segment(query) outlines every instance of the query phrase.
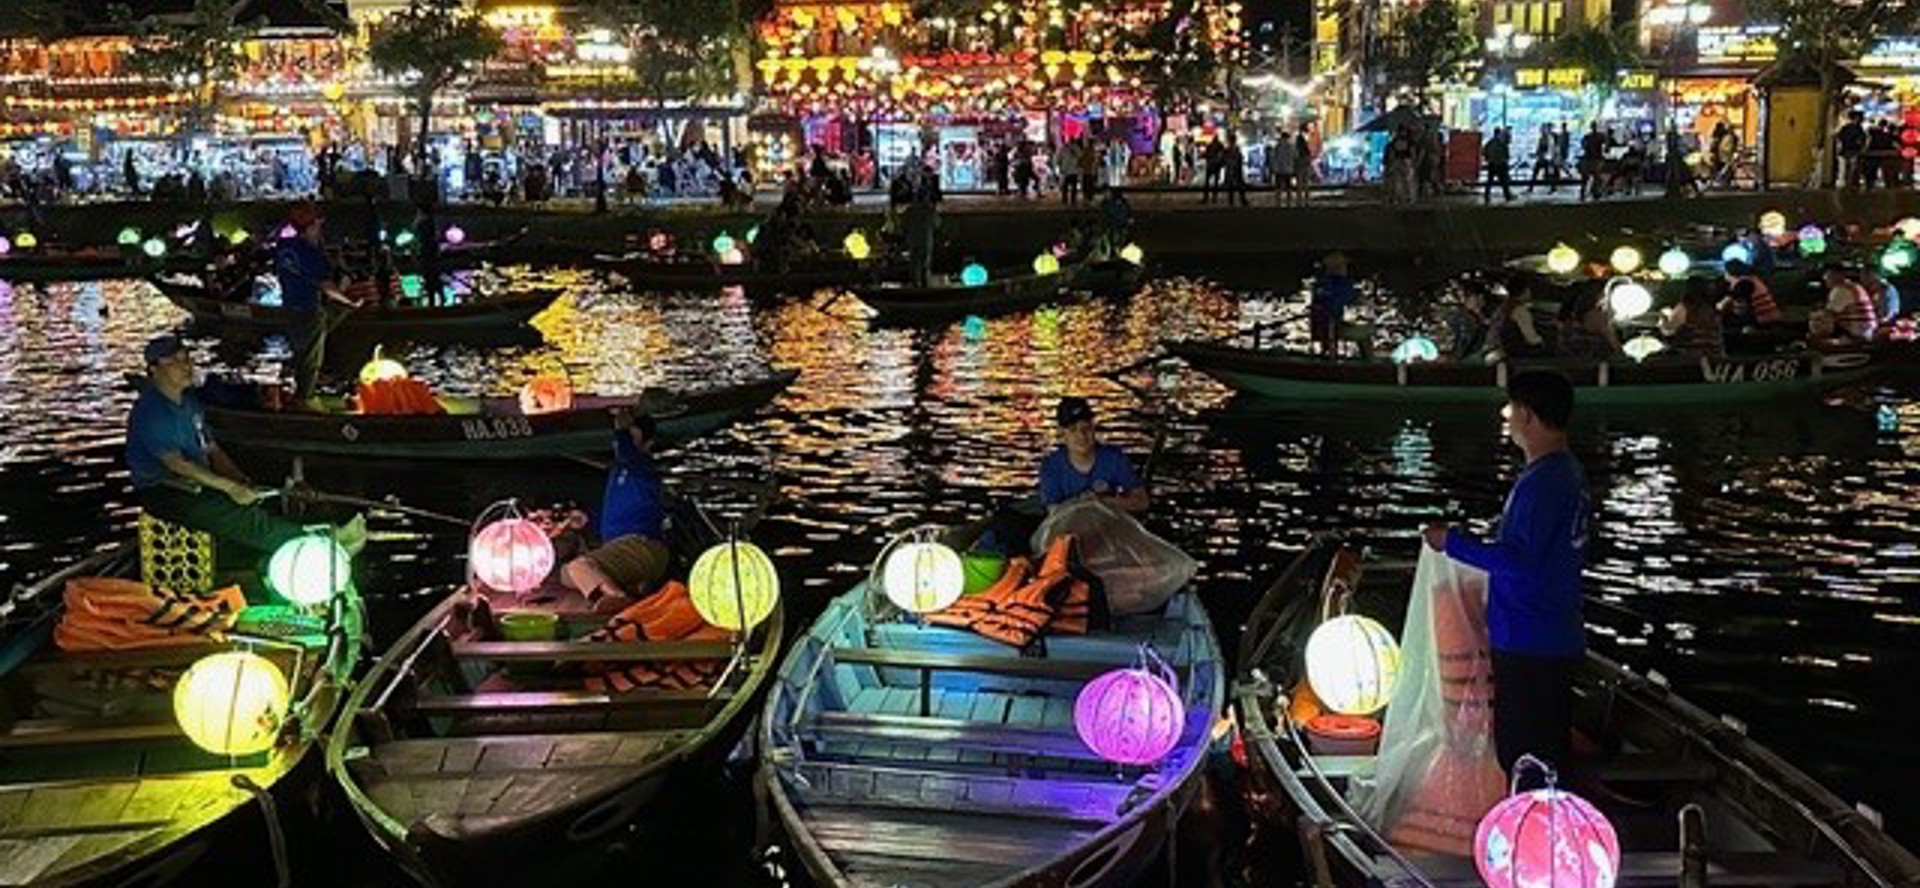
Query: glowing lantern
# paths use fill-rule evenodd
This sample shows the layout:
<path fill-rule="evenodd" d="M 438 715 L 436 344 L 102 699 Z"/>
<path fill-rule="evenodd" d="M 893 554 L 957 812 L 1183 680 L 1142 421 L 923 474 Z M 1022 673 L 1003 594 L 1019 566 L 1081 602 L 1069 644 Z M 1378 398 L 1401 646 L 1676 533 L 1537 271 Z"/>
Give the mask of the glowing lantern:
<path fill-rule="evenodd" d="M 10 253 L 12 249 L 12 244 L 11 240 L 4 236 L 0 236 L 0 257 Z"/>
<path fill-rule="evenodd" d="M 1615 249 L 1610 256 L 1610 263 L 1615 270 L 1621 274 L 1630 274 L 1640 269 L 1644 262 L 1644 257 L 1641 251 L 1632 245 L 1624 245 Z"/>
<path fill-rule="evenodd" d="M 665 253 L 670 251 L 672 246 L 672 238 L 664 231 L 654 231 L 649 235 L 648 242 L 649 249 L 657 253 Z"/>
<path fill-rule="evenodd" d="M 745 234 L 745 239 L 749 245 L 757 242 L 757 237 L 759 233 L 759 227 L 755 225 L 749 228 Z"/>
<path fill-rule="evenodd" d="M 719 263 L 723 265 L 733 266 L 742 265 L 745 261 L 745 257 L 743 252 L 736 247 L 721 252 L 718 256 Z"/>
<path fill-rule="evenodd" d="M 401 292 L 404 298 L 411 300 L 418 300 L 424 293 L 424 280 L 422 276 L 415 274 L 401 275 L 400 282 Z"/>
<path fill-rule="evenodd" d="M 779 579 L 771 560 L 764 550 L 750 542 L 730 541 L 711 547 L 697 559 L 689 575 L 689 593 L 696 610 L 705 621 L 714 626 L 736 631 L 743 631 L 759 624 L 771 614 L 779 598 Z"/>
<path fill-rule="evenodd" d="M 1902 243 L 1891 244 L 1879 259 L 1882 270 L 1890 274 L 1899 274 L 1911 268 L 1915 263 L 1915 247 L 1910 243 Z"/>
<path fill-rule="evenodd" d="M 856 261 L 865 260 L 871 255 L 871 246 L 864 232 L 855 230 L 846 235 L 843 241 L 843 246 L 848 255 Z"/>
<path fill-rule="evenodd" d="M 888 599 L 903 610 L 914 613 L 928 613 L 944 609 L 958 599 L 964 591 L 966 580 L 965 570 L 959 555 L 951 548 L 941 543 L 928 541 L 900 542 L 890 547 L 883 561 L 882 575 L 884 591 Z"/>
<path fill-rule="evenodd" d="M 1058 273 L 1060 269 L 1058 258 L 1051 253 L 1041 253 L 1034 259 L 1033 269 L 1036 274 L 1045 276 Z"/>
<path fill-rule="evenodd" d="M 713 252 L 717 255 L 723 255 L 736 249 L 737 243 L 729 233 L 723 231 L 714 237 L 711 245 Z"/>
<path fill-rule="evenodd" d="M 466 238 L 466 234 L 460 226 L 455 225 L 447 227 L 443 235 L 444 242 L 451 246 L 457 246 L 463 244 Z"/>
<path fill-rule="evenodd" d="M 960 280 L 963 285 L 969 287 L 978 287 L 987 283 L 989 276 L 987 269 L 982 265 L 976 262 L 967 264 L 961 271 Z"/>
<path fill-rule="evenodd" d="M 555 554 L 550 538 L 539 525 L 520 517 L 509 507 L 507 515 L 484 526 L 470 541 L 468 553 L 470 569 L 474 577 L 488 588 L 524 594 L 540 587 L 554 566 Z"/>
<path fill-rule="evenodd" d="M 346 91 L 344 84 L 336 81 L 332 81 L 323 85 L 321 91 L 323 98 L 331 102 L 339 102 L 344 96 Z"/>
<path fill-rule="evenodd" d="M 402 229 L 394 238 L 394 245 L 398 248 L 404 249 L 413 245 L 417 238 L 414 232 L 410 229 Z"/>
<path fill-rule="evenodd" d="M 1658 260 L 1658 269 L 1665 275 L 1671 278 L 1676 278 L 1684 276 L 1691 270 L 1692 262 L 1690 255 L 1684 250 L 1676 246 L 1670 248 L 1661 254 Z"/>
<path fill-rule="evenodd" d="M 1920 240 L 1920 218 L 1908 217 L 1896 222 L 1894 229 L 1901 237 L 1910 240 Z"/>
<path fill-rule="evenodd" d="M 139 244 L 142 239 L 141 232 L 136 228 L 129 227 L 119 230 L 117 237 L 117 243 L 122 246 L 126 246 L 131 247 Z"/>
<path fill-rule="evenodd" d="M 1744 242 L 1736 241 L 1729 244 L 1722 250 L 1721 257 L 1723 263 L 1739 262 L 1751 264 L 1752 258 L 1751 250 Z"/>
<path fill-rule="evenodd" d="M 550 375 L 542 375 L 529 380 L 519 392 L 519 402 L 523 413 L 527 415 L 537 415 L 572 410 L 574 398 L 572 387 L 565 377 Z"/>
<path fill-rule="evenodd" d="M 236 247 L 245 243 L 250 239 L 250 235 L 248 231 L 244 229 L 235 229 L 228 234 L 228 242 Z"/>
<path fill-rule="evenodd" d="M 1145 668 L 1126 668 L 1107 672 L 1088 683 L 1080 692 L 1075 703 L 1075 728 L 1082 741 L 1105 760 L 1122 764 L 1145 765 L 1161 760 L 1177 745 L 1186 719 L 1181 696 L 1170 679 Z"/>
<path fill-rule="evenodd" d="M 1621 852 L 1616 832 L 1604 815 L 1584 799 L 1555 787 L 1550 776 L 1548 788 L 1513 794 L 1495 806 L 1479 822 L 1474 841 L 1476 869 L 1489 888 L 1514 888 L 1518 886 L 1563 886 L 1567 888 L 1610 888 L 1618 875 Z"/>
<path fill-rule="evenodd" d="M 282 227 L 278 232 L 278 238 L 282 240 L 291 239 L 298 236 L 298 232 L 290 223 Z"/>
<path fill-rule="evenodd" d="M 1579 268 L 1582 258 L 1576 249 L 1564 243 L 1559 243 L 1548 252 L 1546 259 L 1548 270 L 1557 275 L 1569 275 L 1573 273 Z"/>
<path fill-rule="evenodd" d="M 1134 243 L 1129 243 L 1119 251 L 1120 258 L 1129 263 L 1137 266 L 1143 264 L 1145 255 L 1143 249 Z"/>
<path fill-rule="evenodd" d="M 1787 232 L 1787 217 L 1779 211 L 1767 211 L 1760 216 L 1758 222 L 1758 229 L 1762 235 L 1773 238 L 1781 237 Z"/>
<path fill-rule="evenodd" d="M 1647 358 L 1666 349 L 1665 344 L 1658 338 L 1649 334 L 1642 334 L 1625 343 L 1622 347 L 1623 353 L 1637 362 L 1642 362 Z"/>
<path fill-rule="evenodd" d="M 18 248 L 32 250 L 38 246 L 38 240 L 36 235 L 30 231 L 22 231 L 16 235 L 13 245 Z"/>
<path fill-rule="evenodd" d="M 176 722 L 192 743 L 211 754 L 227 756 L 249 756 L 268 751 L 274 744 L 287 717 L 290 703 L 290 686 L 278 667 L 260 655 L 243 651 L 228 651 L 205 656 L 188 668 L 173 688 L 172 703 Z"/>
<path fill-rule="evenodd" d="M 1392 360 L 1398 363 L 1405 364 L 1424 361 L 1435 361 L 1439 359 L 1439 353 L 1436 344 L 1428 337 L 1421 335 L 1414 335 L 1396 346 L 1391 354 Z"/>
<path fill-rule="evenodd" d="M 1066 241 L 1057 241 L 1050 247 L 1050 251 L 1058 258 L 1064 258 L 1070 254 L 1071 250 Z"/>
<path fill-rule="evenodd" d="M 1306 650 L 1307 673 L 1310 686 L 1328 710 L 1349 715 L 1367 715 L 1387 705 L 1401 666 L 1397 642 L 1386 628 L 1370 618 L 1351 614 L 1331 618 L 1316 628 L 1309 638 Z"/>
<path fill-rule="evenodd" d="M 158 237 L 146 239 L 142 245 L 142 252 L 148 257 L 157 259 L 163 257 L 167 251 L 166 243 Z"/>
<path fill-rule="evenodd" d="M 329 536 L 321 533 L 312 533 L 293 538 L 282 544 L 268 560 L 267 583 L 277 593 L 296 605 L 315 606 L 323 604 L 346 589 L 351 581 L 351 562 L 348 553 Z"/>
<path fill-rule="evenodd" d="M 358 376 L 360 383 L 371 383 L 382 381 L 408 378 L 409 374 L 404 365 L 398 362 L 384 357 L 377 346 L 373 356 L 361 369 Z"/>
<path fill-rule="evenodd" d="M 1797 242 L 1799 250 L 1803 256 L 1816 256 L 1825 253 L 1828 247 L 1825 230 L 1816 225 L 1808 225 L 1798 231 Z"/>
<path fill-rule="evenodd" d="M 1646 287 L 1631 279 L 1622 277 L 1614 279 L 1607 287 L 1607 299 L 1609 308 L 1617 321 L 1625 322 L 1638 317 L 1652 309 L 1653 297 Z"/>

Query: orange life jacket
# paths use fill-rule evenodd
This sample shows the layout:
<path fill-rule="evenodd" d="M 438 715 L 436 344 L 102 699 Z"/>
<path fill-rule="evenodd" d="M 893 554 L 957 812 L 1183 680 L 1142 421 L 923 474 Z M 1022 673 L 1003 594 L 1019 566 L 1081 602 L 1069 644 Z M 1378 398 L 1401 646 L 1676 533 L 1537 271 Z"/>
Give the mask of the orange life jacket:
<path fill-rule="evenodd" d="M 424 381 L 410 378 L 401 378 L 359 383 L 357 390 L 360 412 L 367 415 L 439 415 L 445 412 Z"/>
<path fill-rule="evenodd" d="M 966 629 L 1017 648 L 1024 648 L 1043 634 L 1086 634 L 1093 621 L 1093 604 L 1090 584 L 1071 573 L 1069 563 L 1074 538 L 1065 534 L 1055 540 L 1044 557 L 1038 572 L 1028 579 L 1025 559 L 1011 561 L 1004 576 L 991 589 L 961 599 L 944 610 L 925 616 L 929 623 Z"/>
<path fill-rule="evenodd" d="M 607 625 L 585 637 L 590 641 L 640 643 L 648 641 L 724 641 L 731 637 L 727 630 L 709 625 L 699 615 L 684 584 L 674 581 L 666 584 L 656 593 L 630 605 L 608 620 Z M 612 666 L 598 663 L 585 664 L 589 674 L 583 683 L 589 691 L 622 693 L 645 689 L 664 690 L 684 690 L 710 685 L 725 668 L 726 660 L 682 660 L 652 663 L 640 662 Z"/>
<path fill-rule="evenodd" d="M 67 581 L 64 592 L 65 609 L 55 632 L 56 645 L 66 651 L 126 650 L 175 645 L 205 644 L 231 629 L 238 614 L 247 605 L 239 587 L 229 587 L 201 594 L 173 592 L 130 580 L 99 577 L 80 577 Z"/>

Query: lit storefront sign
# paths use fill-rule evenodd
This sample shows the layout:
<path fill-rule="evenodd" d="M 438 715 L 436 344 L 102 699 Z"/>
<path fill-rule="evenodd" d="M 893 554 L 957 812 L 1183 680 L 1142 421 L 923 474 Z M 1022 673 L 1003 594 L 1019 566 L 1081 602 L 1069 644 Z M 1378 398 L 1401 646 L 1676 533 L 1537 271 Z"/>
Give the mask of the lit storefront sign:
<path fill-rule="evenodd" d="M 1701 63 L 1761 63 L 1773 61 L 1778 56 L 1777 37 L 1780 27 L 1772 25 L 1702 27 L 1697 32 L 1697 56 Z"/>
<path fill-rule="evenodd" d="M 1586 85 L 1586 70 L 1579 68 L 1521 68 L 1514 71 L 1514 87 L 1521 89 L 1544 88 L 1559 89 L 1578 89 Z M 1627 70 L 1619 73 L 1617 88 L 1624 91 L 1644 91 L 1656 89 L 1657 84 L 1657 73 L 1649 70 Z"/>

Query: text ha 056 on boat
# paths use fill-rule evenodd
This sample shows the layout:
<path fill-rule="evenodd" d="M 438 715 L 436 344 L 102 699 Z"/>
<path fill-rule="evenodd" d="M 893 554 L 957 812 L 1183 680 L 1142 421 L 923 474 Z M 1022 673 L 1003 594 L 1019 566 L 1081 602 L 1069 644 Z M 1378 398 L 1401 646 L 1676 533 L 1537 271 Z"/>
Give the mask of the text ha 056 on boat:
<path fill-rule="evenodd" d="M 1105 618 L 1101 584 L 1081 567 L 1073 537 L 1060 537 L 1030 572 L 1024 558 L 976 569 L 977 553 L 960 556 L 982 528 L 941 533 L 925 528 L 883 550 L 872 577 L 834 600 L 784 659 L 761 720 L 762 782 L 800 860 L 819 885 L 1127 885 L 1153 863 L 1196 792 L 1224 695 L 1217 644 L 1205 612 L 1191 590 L 1178 591 L 1152 612 Z"/>
<path fill-rule="evenodd" d="M 680 521 L 671 551 L 701 556 L 649 595 L 610 615 L 562 580 L 567 522 L 560 516 L 521 513 L 502 503 L 481 516 L 469 545 L 469 582 L 452 589 L 372 666 L 345 706 L 349 714 L 327 747 L 327 768 L 371 836 L 404 872 L 427 885 L 495 885 L 523 879 L 544 884 L 571 866 L 595 866 L 610 842 L 648 833 L 647 824 L 679 816 L 688 794 L 701 792 L 738 744 L 759 705 L 782 640 L 784 614 L 777 577 L 766 554 L 745 539 L 712 539 Z"/>
<path fill-rule="evenodd" d="M 1247 759 L 1279 832 L 1297 837 L 1315 885 L 1475 886 L 1527 867 L 1544 885 L 1551 868 L 1562 885 L 1685 886 L 1723 885 L 1900 886 L 1920 884 L 1920 862 L 1882 831 L 1873 813 L 1850 806 L 1750 738 L 1737 720 L 1712 716 L 1683 699 L 1656 673 L 1640 674 L 1591 651 L 1575 676 L 1574 762 L 1553 790 L 1533 790 L 1521 808 L 1499 804 L 1510 788 L 1497 762 L 1462 732 L 1489 730 L 1492 688 L 1484 630 L 1469 630 L 1485 597 L 1485 575 L 1468 569 L 1440 571 L 1409 608 L 1412 564 L 1374 564 L 1329 536 L 1318 537 L 1257 604 L 1243 631 L 1233 699 Z M 1547 843 L 1534 843 L 1510 830 L 1515 816 L 1545 830 L 1549 817 L 1573 844 L 1551 865 Z M 1439 733 L 1405 733 L 1393 725 L 1403 705 L 1433 712 Z M 1418 671 L 1430 676 L 1430 698 L 1393 685 Z M 1378 629 L 1347 633 L 1345 622 L 1363 619 Z M 1387 626 L 1402 627 L 1397 646 Z"/>
<path fill-rule="evenodd" d="M 142 516 L 139 541 L 96 554 L 10 596 L 0 608 L 0 852 L 0 884 L 37 886 L 210 884 L 222 878 L 269 885 L 289 875 L 283 833 L 298 831 L 311 819 L 303 794 L 321 771 L 321 733 L 332 724 L 359 657 L 363 615 L 346 554 L 323 535 L 295 538 L 268 579 L 281 604 L 248 604 L 267 598 L 256 577 L 218 573 L 207 537 Z"/>

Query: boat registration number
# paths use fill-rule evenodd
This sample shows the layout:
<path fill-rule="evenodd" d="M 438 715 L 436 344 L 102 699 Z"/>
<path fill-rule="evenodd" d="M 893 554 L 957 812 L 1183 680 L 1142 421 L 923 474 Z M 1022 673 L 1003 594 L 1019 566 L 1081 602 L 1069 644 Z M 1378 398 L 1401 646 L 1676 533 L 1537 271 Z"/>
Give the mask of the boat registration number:
<path fill-rule="evenodd" d="M 248 305 L 234 303 L 221 303 L 219 308 L 221 316 L 232 318 L 243 318 L 252 316 L 252 311 Z"/>
<path fill-rule="evenodd" d="M 528 417 L 520 416 L 499 416 L 491 417 L 462 419 L 461 426 L 464 438 L 470 441 L 524 438 L 533 436 L 534 432 Z"/>
<path fill-rule="evenodd" d="M 1799 377 L 1803 361 L 1797 358 L 1789 358 L 1759 361 L 1704 361 L 1702 368 L 1707 381 L 1717 383 L 1769 382 L 1787 381 Z"/>

